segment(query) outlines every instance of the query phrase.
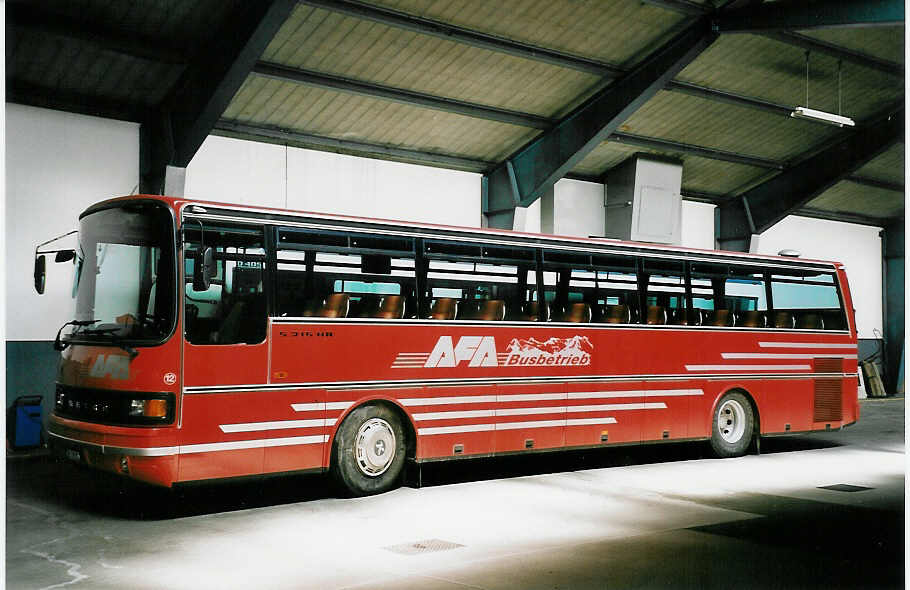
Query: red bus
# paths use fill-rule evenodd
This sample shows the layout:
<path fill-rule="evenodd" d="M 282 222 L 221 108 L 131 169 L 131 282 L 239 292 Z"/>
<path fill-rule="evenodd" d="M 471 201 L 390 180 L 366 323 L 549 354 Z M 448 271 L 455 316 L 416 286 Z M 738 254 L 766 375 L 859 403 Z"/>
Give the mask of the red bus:
<path fill-rule="evenodd" d="M 654 442 L 705 440 L 721 458 L 743 455 L 757 437 L 843 428 L 857 420 L 857 336 L 846 275 L 838 263 L 621 242 L 353 218 L 150 196 L 130 196 L 98 203 L 81 214 L 75 258 L 75 318 L 54 343 L 62 352 L 48 437 L 55 449 L 80 463 L 158 485 L 282 472 L 329 471 L 354 495 L 382 492 L 401 482 L 404 463 Z"/>

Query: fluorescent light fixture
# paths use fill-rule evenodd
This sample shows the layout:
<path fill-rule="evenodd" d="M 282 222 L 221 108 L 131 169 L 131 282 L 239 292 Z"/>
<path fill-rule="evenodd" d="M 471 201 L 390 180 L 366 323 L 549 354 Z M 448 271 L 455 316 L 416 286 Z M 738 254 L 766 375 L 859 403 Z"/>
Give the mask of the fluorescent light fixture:
<path fill-rule="evenodd" d="M 850 118 L 822 111 L 811 109 L 807 107 L 797 106 L 789 116 L 796 118 L 801 118 L 823 122 L 841 127 L 855 125 L 854 121 Z"/>

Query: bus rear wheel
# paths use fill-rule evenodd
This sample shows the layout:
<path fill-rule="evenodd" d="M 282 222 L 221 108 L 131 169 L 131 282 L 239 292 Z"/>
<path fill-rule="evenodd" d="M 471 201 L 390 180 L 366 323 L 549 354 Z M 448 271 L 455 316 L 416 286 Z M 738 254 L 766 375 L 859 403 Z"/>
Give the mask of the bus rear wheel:
<path fill-rule="evenodd" d="M 391 409 L 382 405 L 365 405 L 354 410 L 345 419 L 337 430 L 333 449 L 332 472 L 337 482 L 348 493 L 355 496 L 363 496 L 381 493 L 396 487 L 399 483 L 406 456 L 406 441 L 399 416 Z"/>
<path fill-rule="evenodd" d="M 722 458 L 743 456 L 750 445 L 754 432 L 754 413 L 751 405 L 745 395 L 736 391 L 723 396 L 717 405 L 712 424 L 711 446 L 717 456 Z"/>

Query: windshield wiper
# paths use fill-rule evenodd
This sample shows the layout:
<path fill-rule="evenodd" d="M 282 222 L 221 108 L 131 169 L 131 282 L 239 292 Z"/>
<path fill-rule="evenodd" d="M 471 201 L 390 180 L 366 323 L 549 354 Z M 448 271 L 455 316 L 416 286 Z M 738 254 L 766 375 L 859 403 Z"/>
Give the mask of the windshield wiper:
<path fill-rule="evenodd" d="M 139 351 L 123 342 L 121 338 L 113 334 L 123 328 L 119 326 L 91 329 L 87 327 L 92 325 L 100 321 L 98 318 L 94 320 L 76 320 L 65 323 L 58 332 L 54 342 L 54 349 L 60 351 L 65 350 L 70 344 L 70 342 L 62 342 L 61 337 L 62 330 L 67 326 L 71 325 L 84 329 L 78 332 L 74 331 L 71 337 L 77 334 L 92 335 L 108 335 L 112 343 L 127 352 L 131 361 L 138 355 Z"/>
<path fill-rule="evenodd" d="M 118 336 L 114 334 L 124 328 L 120 326 L 114 326 L 116 327 L 111 327 L 92 329 L 85 328 L 80 334 L 91 335 L 105 335 L 109 337 L 112 343 L 119 347 L 128 353 L 130 360 L 133 360 L 139 353 L 139 351 L 128 345 Z"/>
<path fill-rule="evenodd" d="M 71 325 L 76 326 L 76 328 L 84 327 L 92 325 L 100 321 L 100 319 L 95 319 L 93 320 L 75 320 L 69 321 L 62 325 L 57 334 L 53 346 L 54 350 L 61 351 L 65 350 L 70 344 L 69 342 L 63 342 L 61 339 L 62 330 Z"/>

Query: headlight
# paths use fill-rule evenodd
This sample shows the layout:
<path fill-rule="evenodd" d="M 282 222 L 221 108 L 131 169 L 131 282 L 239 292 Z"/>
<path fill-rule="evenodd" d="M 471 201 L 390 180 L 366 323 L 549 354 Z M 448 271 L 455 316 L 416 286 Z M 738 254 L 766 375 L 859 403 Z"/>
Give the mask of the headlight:
<path fill-rule="evenodd" d="M 167 400 L 162 399 L 134 399 L 130 401 L 129 416 L 165 419 L 168 414 Z"/>

